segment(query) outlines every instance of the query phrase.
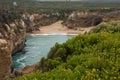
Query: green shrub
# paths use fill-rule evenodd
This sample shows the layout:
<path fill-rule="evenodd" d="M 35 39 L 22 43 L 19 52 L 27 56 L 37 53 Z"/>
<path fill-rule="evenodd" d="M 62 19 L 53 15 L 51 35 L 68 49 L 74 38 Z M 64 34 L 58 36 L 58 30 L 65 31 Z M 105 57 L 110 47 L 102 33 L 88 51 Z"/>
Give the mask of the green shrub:
<path fill-rule="evenodd" d="M 47 57 L 50 58 L 54 58 L 54 56 L 52 55 L 56 54 L 52 52 L 56 52 L 60 47 L 61 49 L 61 45 L 57 43 L 56 43 L 54 47 L 51 48 L 50 52 L 49 52 Z"/>
<path fill-rule="evenodd" d="M 94 29 L 90 32 L 92 33 L 105 32 L 113 33 L 118 32 L 120 32 L 120 21 L 113 21 L 106 23 L 104 22 L 100 24 Z"/>
<path fill-rule="evenodd" d="M 46 72 L 42 73 L 39 71 L 33 73 L 28 75 L 23 75 L 25 76 L 15 78 L 15 80 L 120 80 L 120 33 L 113 33 L 113 34 L 103 32 L 105 33 L 96 33 L 85 35 L 79 35 L 69 40 L 65 43 L 61 44 L 57 44 L 53 47 L 48 55 L 50 54 L 50 55 L 47 59 L 43 58 L 41 61 L 43 65 L 42 65 Z M 65 56 L 66 61 L 64 62 L 62 59 L 63 56 Z M 65 53 L 63 54 L 60 53 Z M 55 57 L 52 57 L 53 56 Z"/>
<path fill-rule="evenodd" d="M 48 59 L 48 62 L 47 60 L 45 67 L 46 65 L 49 69 L 48 70 L 54 69 L 55 68 L 62 63 L 62 61 L 60 57 L 53 59 Z"/>

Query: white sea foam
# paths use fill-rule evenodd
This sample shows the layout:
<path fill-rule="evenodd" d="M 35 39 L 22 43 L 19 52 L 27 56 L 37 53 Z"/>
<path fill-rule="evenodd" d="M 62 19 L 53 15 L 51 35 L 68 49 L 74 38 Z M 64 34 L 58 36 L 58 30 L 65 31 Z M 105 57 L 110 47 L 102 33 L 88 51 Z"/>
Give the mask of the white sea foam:
<path fill-rule="evenodd" d="M 27 41 L 26 44 L 25 50 L 28 51 L 26 53 L 28 54 L 23 55 L 25 56 L 21 55 L 19 57 L 19 55 L 15 57 L 15 63 L 16 63 L 20 64 L 14 67 L 21 69 L 20 68 L 26 67 L 24 66 L 28 65 L 35 64 L 33 63 L 39 61 L 39 58 L 43 57 L 41 56 L 47 57 L 47 54 L 52 46 L 54 46 L 55 43 L 57 38 L 61 38 L 57 40 L 59 41 L 57 42 L 61 43 L 64 42 L 68 39 L 73 37 L 74 36 L 66 37 L 68 35 L 77 35 L 79 34 L 74 34 L 60 33 L 48 33 L 44 34 L 27 34 L 31 36 L 27 38 L 28 43 Z M 45 38 L 50 36 L 48 35 L 53 35 L 53 36 L 53 37 L 48 38 L 47 39 Z M 37 36 L 42 35 L 43 35 L 42 39 Z M 63 37 L 59 37 L 60 34 L 61 35 L 63 35 Z M 37 38 L 31 38 L 35 36 Z M 50 40 L 51 40 L 50 44 L 48 44 Z M 38 51 L 36 53 L 36 50 L 40 50 Z M 54 35 L 57 35 L 58 35 L 58 36 L 55 36 L 55 38 Z M 56 38 L 55 39 L 55 40 L 52 39 Z M 42 41 L 43 42 L 40 41 L 41 39 Z M 35 49 L 38 48 L 40 49 Z M 41 54 L 44 53 L 46 54 Z M 37 43 L 38 42 L 40 43 Z"/>
<path fill-rule="evenodd" d="M 47 33 L 43 34 L 29 34 L 34 37 L 34 36 L 41 35 L 45 35 L 46 36 L 51 35 L 55 36 L 53 35 L 79 35 L 77 34 L 73 34 L 61 33 Z"/>
<path fill-rule="evenodd" d="M 16 62 L 18 62 L 18 63 L 23 60 L 27 58 L 27 56 L 25 56 L 23 57 L 19 59 L 18 58 Z"/>
<path fill-rule="evenodd" d="M 27 65 L 25 63 L 21 62 L 22 67 L 25 67 Z"/>
<path fill-rule="evenodd" d="M 16 62 L 20 64 L 24 67 L 26 66 L 24 62 L 20 62 L 27 58 L 27 56 L 25 56 L 23 57 L 19 59 L 18 58 Z"/>
<path fill-rule="evenodd" d="M 36 37 L 36 35 L 34 34 L 28 34 L 34 37 Z"/>

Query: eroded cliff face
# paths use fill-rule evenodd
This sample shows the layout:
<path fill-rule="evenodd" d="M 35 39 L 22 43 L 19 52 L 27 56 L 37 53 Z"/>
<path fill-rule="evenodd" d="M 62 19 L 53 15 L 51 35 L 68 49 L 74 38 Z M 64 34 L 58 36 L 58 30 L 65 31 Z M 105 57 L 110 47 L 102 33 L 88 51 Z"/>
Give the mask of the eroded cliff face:
<path fill-rule="evenodd" d="M 34 31 L 40 30 L 38 29 L 42 26 L 46 26 L 51 24 L 59 20 L 58 16 L 57 18 L 56 15 L 44 14 L 34 14 L 24 13 L 22 16 L 22 18 L 24 21 L 27 27 L 26 28 L 26 29 L 28 33 L 32 33 Z"/>
<path fill-rule="evenodd" d="M 16 19 L 15 23 L 10 24 L 11 28 L 12 28 L 12 32 L 10 33 L 12 33 L 10 37 L 11 37 L 11 38 L 10 42 L 14 45 L 11 45 L 12 50 L 11 48 L 12 51 L 12 54 L 14 54 L 19 51 L 20 51 L 24 48 L 26 35 L 26 28 L 25 24 L 23 20 L 19 20 L 17 21 Z"/>
<path fill-rule="evenodd" d="M 0 20 L 0 80 L 4 80 L 6 77 L 10 75 L 11 71 L 12 59 L 12 55 L 17 52 L 23 49 L 24 48 L 26 33 L 26 28 L 23 20 L 19 18 L 20 19 L 15 19 L 15 20 L 8 22 L 10 21 L 6 21 L 7 19 L 8 18 L 4 18 Z M 1 15 L 4 17 L 7 15 Z M 1 21 L 4 19 L 4 22 Z"/>
<path fill-rule="evenodd" d="M 13 55 L 17 52 L 22 50 L 23 49 L 25 44 L 26 32 L 29 32 L 30 33 L 35 30 L 39 30 L 39 27 L 43 25 L 48 25 L 56 21 L 57 19 L 50 18 L 48 15 L 33 14 L 31 15 L 27 13 L 23 14 L 22 13 L 19 17 L 19 13 L 17 16 L 15 12 L 15 16 L 12 12 L 7 11 L 3 11 L 3 14 L 0 14 L 0 80 L 3 80 L 11 74 L 12 72 L 11 68 L 12 64 L 12 55 Z M 16 18 L 13 18 L 14 17 Z"/>
<path fill-rule="evenodd" d="M 0 80 L 4 80 L 6 78 L 4 77 L 8 77 L 5 75 L 9 75 L 10 71 L 11 61 L 11 53 L 9 52 L 11 52 L 9 48 L 11 47 L 7 45 L 9 45 L 10 44 L 6 41 L 8 40 L 2 39 L 0 39 Z"/>
<path fill-rule="evenodd" d="M 64 19 L 63 25 L 67 26 L 69 28 L 73 29 L 77 29 L 77 27 L 84 27 L 95 26 L 101 23 L 102 22 L 108 22 L 112 20 L 120 20 L 120 10 L 116 10 L 116 8 L 114 11 L 114 9 L 110 11 L 104 10 L 106 11 L 99 11 L 101 10 L 95 11 L 74 11 L 69 15 L 68 16 L 68 17 L 65 21 Z"/>
<path fill-rule="evenodd" d="M 49 15 L 50 14 L 30 14 L 26 13 L 19 16 L 20 15 L 16 13 L 12 13 L 12 16 L 11 13 L 7 11 L 5 14 L 1 14 L 0 12 L 0 80 L 4 80 L 6 77 L 10 75 L 11 71 L 12 59 L 12 55 L 19 51 L 21 51 L 24 47 L 25 40 L 26 34 L 26 30 L 30 33 L 35 30 L 39 30 L 40 25 L 41 26 L 44 26 L 49 25 L 59 20 L 61 16 L 58 13 Z M 111 19 L 120 19 L 119 15 L 120 11 L 112 12 L 108 13 L 110 12 L 104 13 L 106 12 L 100 13 L 102 12 L 81 12 L 77 11 L 79 12 L 74 12 L 70 14 L 66 14 L 66 16 L 69 18 L 64 20 L 63 25 L 67 25 L 66 26 L 73 29 L 77 27 L 86 26 L 93 26 L 99 24 L 102 20 L 105 21 L 109 21 Z M 29 73 L 24 71 L 23 71 L 23 73 Z M 28 68 L 30 67 L 26 67 L 26 69 Z M 3 10 L 2 12 L 4 12 Z"/>
<path fill-rule="evenodd" d="M 102 22 L 103 20 L 101 16 L 96 14 L 98 13 L 96 12 L 86 12 L 88 11 L 84 12 L 75 11 L 71 13 L 68 17 L 63 23 L 63 25 L 64 25 L 71 29 L 77 29 L 77 27 L 84 27 L 95 26 Z"/>

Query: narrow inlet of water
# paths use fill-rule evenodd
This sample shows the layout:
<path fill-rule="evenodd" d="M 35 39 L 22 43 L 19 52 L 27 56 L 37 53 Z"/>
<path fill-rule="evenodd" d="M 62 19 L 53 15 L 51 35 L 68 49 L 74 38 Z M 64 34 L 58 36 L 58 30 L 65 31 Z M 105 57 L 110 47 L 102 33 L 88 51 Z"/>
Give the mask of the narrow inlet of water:
<path fill-rule="evenodd" d="M 27 40 L 25 44 L 26 44 L 26 45 L 23 52 L 16 53 L 12 58 L 13 62 L 13 65 L 15 69 L 20 69 L 26 67 L 24 66 L 35 64 L 37 62 L 39 62 L 42 57 L 46 57 L 48 53 L 49 52 L 51 47 L 55 45 L 56 42 L 61 43 L 62 43 L 75 36 L 76 35 L 27 35 L 26 41 Z"/>

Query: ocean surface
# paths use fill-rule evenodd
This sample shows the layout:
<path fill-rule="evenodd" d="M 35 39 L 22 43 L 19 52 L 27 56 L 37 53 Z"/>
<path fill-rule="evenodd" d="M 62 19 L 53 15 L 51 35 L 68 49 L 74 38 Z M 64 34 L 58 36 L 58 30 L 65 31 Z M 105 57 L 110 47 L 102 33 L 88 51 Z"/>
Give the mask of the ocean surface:
<path fill-rule="evenodd" d="M 50 34 L 38 35 L 30 34 L 32 35 L 27 35 L 26 41 L 25 45 L 26 43 L 26 45 L 23 51 L 15 54 L 12 58 L 13 62 L 13 65 L 15 69 L 20 69 L 26 67 L 24 66 L 35 64 L 37 62 L 39 62 L 42 57 L 46 57 L 51 47 L 55 45 L 56 42 L 61 43 L 62 43 L 71 38 L 75 36 L 76 35 L 67 35 L 63 33 L 61 34 L 52 34 L 48 35 Z"/>

